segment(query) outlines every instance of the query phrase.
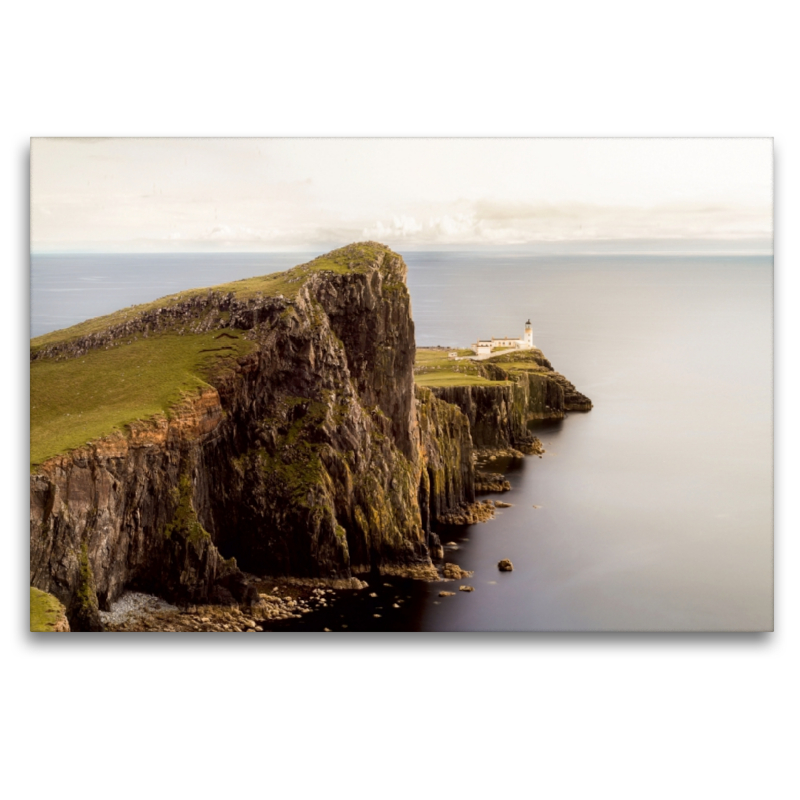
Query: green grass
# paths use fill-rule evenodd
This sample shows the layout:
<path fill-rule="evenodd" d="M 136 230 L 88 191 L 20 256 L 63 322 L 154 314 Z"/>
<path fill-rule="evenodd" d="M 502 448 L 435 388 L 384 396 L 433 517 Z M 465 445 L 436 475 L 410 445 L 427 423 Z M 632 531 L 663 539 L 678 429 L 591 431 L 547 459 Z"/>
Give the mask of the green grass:
<path fill-rule="evenodd" d="M 429 373 L 415 375 L 415 381 L 418 385 L 426 387 L 455 386 L 486 386 L 505 385 L 506 381 L 492 381 L 482 377 L 458 372 L 441 370 Z"/>
<path fill-rule="evenodd" d="M 496 364 L 509 373 L 525 371 L 528 372 L 546 372 L 550 371 L 537 360 L 543 358 L 541 351 L 537 350 L 512 350 L 507 352 L 498 354 L 486 360 L 489 363 Z"/>
<path fill-rule="evenodd" d="M 209 333 L 179 335 L 178 330 L 156 334 L 107 349 L 93 349 L 83 356 L 59 360 L 48 358 L 32 360 L 30 371 L 31 403 L 31 469 L 48 458 L 78 447 L 138 420 L 165 413 L 187 393 L 191 393 L 206 385 L 211 371 L 224 368 L 230 358 L 243 355 L 255 346 L 235 331 L 227 328 L 222 334 L 218 329 Z M 380 257 L 392 251 L 373 241 L 346 246 L 287 271 L 179 293 L 145 304 L 134 306 L 32 339 L 30 343 L 32 354 L 46 346 L 75 340 L 131 321 L 142 314 L 160 308 L 168 309 L 195 297 L 202 297 L 213 291 L 222 295 L 232 294 L 241 300 L 281 295 L 291 300 L 312 274 L 324 272 L 347 274 L 368 272 Z"/>
<path fill-rule="evenodd" d="M 191 393 L 208 384 L 210 374 L 231 364 L 231 358 L 244 355 L 254 347 L 253 343 L 240 337 L 239 331 L 228 330 L 182 335 L 166 333 L 107 349 L 92 350 L 80 357 L 61 360 L 45 359 L 33 361 L 30 368 L 31 434 L 31 469 L 50 457 L 73 449 L 135 421 L 168 411 L 186 393 Z"/>
<path fill-rule="evenodd" d="M 455 361 L 448 358 L 447 351 L 434 349 L 417 348 L 414 371 L 415 381 L 418 385 L 428 387 L 453 386 L 504 385 L 505 381 L 493 381 L 486 378 L 482 373 L 478 362 L 468 361 Z"/>
<path fill-rule="evenodd" d="M 381 253 L 392 252 L 383 246 L 372 242 L 350 245 L 283 272 L 244 279 L 211 287 L 193 289 L 164 297 L 149 303 L 129 307 L 101 317 L 90 319 L 69 328 L 42 335 L 31 340 L 30 344 L 32 353 L 47 345 L 70 341 L 105 330 L 132 320 L 144 313 L 161 308 L 168 309 L 194 297 L 204 296 L 213 291 L 222 294 L 231 293 L 241 300 L 280 295 L 292 300 L 308 277 L 317 272 L 330 272 L 341 274 L 365 272 L 372 266 Z"/>
<path fill-rule="evenodd" d="M 415 369 L 420 368 L 452 368 L 454 364 L 453 360 L 448 358 L 448 351 L 435 349 L 417 348 L 415 359 Z M 465 362 L 457 362 L 460 366 Z"/>
<path fill-rule="evenodd" d="M 61 613 L 61 605 L 57 599 L 51 595 L 38 589 L 30 587 L 30 628 L 31 632 L 43 632 L 52 631 L 54 625 Z"/>

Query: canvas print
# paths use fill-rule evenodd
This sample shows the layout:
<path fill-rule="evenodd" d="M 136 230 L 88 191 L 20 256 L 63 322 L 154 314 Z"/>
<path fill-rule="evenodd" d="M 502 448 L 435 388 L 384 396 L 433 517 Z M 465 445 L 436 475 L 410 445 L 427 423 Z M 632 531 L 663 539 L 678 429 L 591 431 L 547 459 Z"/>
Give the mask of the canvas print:
<path fill-rule="evenodd" d="M 773 628 L 772 449 L 772 141 L 768 139 L 36 139 L 31 142 L 30 493 L 30 618 L 32 631 L 127 632 L 767 631 Z"/>

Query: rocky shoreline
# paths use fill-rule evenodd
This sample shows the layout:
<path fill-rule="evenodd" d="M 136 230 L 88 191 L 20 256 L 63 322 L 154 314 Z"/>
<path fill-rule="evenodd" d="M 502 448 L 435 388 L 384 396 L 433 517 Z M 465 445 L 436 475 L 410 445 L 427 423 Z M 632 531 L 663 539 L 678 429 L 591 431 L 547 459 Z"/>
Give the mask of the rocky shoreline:
<path fill-rule="evenodd" d="M 326 618 L 314 623 L 343 599 L 361 593 L 378 602 L 376 591 L 366 592 L 371 588 L 370 581 L 359 578 L 273 578 L 244 574 L 249 596 L 259 598 L 250 604 L 204 604 L 179 606 L 168 603 L 158 596 L 128 591 L 110 606 L 109 611 L 100 611 L 100 617 L 107 632 L 228 632 L 232 633 L 259 632 L 286 632 L 298 629 L 294 621 L 303 621 L 302 630 L 347 631 L 353 626 L 345 615 L 335 628 L 328 627 Z M 439 598 L 456 597 L 459 592 L 472 593 L 475 587 L 460 583 L 474 574 L 445 557 L 445 551 L 452 552 L 459 547 L 450 541 L 445 549 L 441 548 L 433 568 L 399 570 L 396 576 L 406 581 L 449 584 L 459 582 L 454 591 L 446 588 L 436 592 Z M 488 499 L 470 504 L 438 519 L 437 531 L 443 536 L 450 526 L 462 527 L 494 519 L 495 509 L 509 508 L 513 504 Z M 480 457 L 497 464 L 524 457 L 523 453 L 500 448 L 483 452 Z M 372 585 L 392 588 L 384 577 L 372 577 Z M 398 595 L 391 604 L 390 608 L 401 609 L 404 598 Z M 375 612 L 376 626 L 383 615 Z M 376 605 L 377 609 L 385 614 L 384 606 Z M 498 565 L 501 572 L 507 567 Z"/>

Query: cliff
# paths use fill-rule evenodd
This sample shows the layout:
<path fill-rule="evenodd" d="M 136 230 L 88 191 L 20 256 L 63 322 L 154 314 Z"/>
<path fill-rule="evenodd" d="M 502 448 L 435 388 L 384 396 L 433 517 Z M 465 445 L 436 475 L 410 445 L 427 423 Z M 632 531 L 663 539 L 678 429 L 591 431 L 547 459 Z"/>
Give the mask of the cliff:
<path fill-rule="evenodd" d="M 457 407 L 436 397 L 430 389 L 417 386 L 416 391 L 422 465 L 419 500 L 425 528 L 429 535 L 429 543 L 435 555 L 441 555 L 442 551 L 438 538 L 432 530 L 436 524 L 442 522 L 446 514 L 475 501 L 475 473 L 473 465 L 473 444 L 469 421 Z"/>
<path fill-rule="evenodd" d="M 575 389 L 574 385 L 555 371 L 539 349 L 526 351 L 510 351 L 484 361 L 470 362 L 464 366 L 430 358 L 419 360 L 424 366 L 417 368 L 436 397 L 459 408 L 469 421 L 473 444 L 479 448 L 515 448 L 528 453 L 539 447 L 528 426 L 532 420 L 561 419 L 570 411 L 589 411 L 592 407 L 591 401 Z"/>
<path fill-rule="evenodd" d="M 31 341 L 30 585 L 55 595 L 66 607 L 73 630 L 101 630 L 100 613 L 128 588 L 156 594 L 176 603 L 256 604 L 260 600 L 243 573 L 341 581 L 366 572 L 436 578 L 432 559 L 443 555 L 435 529 L 437 522 L 474 518 L 475 482 L 473 445 L 525 442 L 527 419 L 569 411 L 569 389 L 547 365 L 548 376 L 528 374 L 528 366 L 481 365 L 488 387 L 452 387 L 447 391 L 414 386 L 415 340 L 403 258 L 378 243 L 347 246 L 289 271 L 171 296 Z"/>
<path fill-rule="evenodd" d="M 262 574 L 339 578 L 370 570 L 388 573 L 433 574 L 428 544 L 430 513 L 422 514 L 419 501 L 423 467 L 413 384 L 414 334 L 403 259 L 382 246 L 369 243 L 344 249 L 280 275 L 182 295 L 33 341 L 32 364 L 51 370 L 41 387 L 32 377 L 32 409 L 45 405 L 57 380 L 92 356 L 119 358 L 144 343 L 162 352 L 169 337 L 213 339 L 222 354 L 195 388 L 163 412 L 145 417 L 34 464 L 31 479 L 31 584 L 62 599 L 80 629 L 96 627 L 98 607 L 105 608 L 128 587 L 149 591 L 178 602 L 252 602 L 239 568 Z M 55 440 L 37 436 L 32 423 L 32 452 Z M 55 423 L 82 415 L 77 401 Z M 247 347 L 228 345 L 229 339 L 242 339 Z M 435 503 L 446 496 L 434 488 Z"/>

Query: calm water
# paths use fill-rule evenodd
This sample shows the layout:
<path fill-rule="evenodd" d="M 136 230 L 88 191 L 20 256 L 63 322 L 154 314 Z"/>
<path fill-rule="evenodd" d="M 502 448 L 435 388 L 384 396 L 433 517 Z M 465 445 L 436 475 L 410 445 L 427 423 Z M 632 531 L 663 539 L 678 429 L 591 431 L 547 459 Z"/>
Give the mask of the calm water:
<path fill-rule="evenodd" d="M 310 628 L 461 630 L 763 630 L 772 628 L 772 259 L 768 257 L 542 256 L 476 253 L 408 253 L 409 282 L 419 345 L 466 345 L 479 336 L 519 336 L 525 319 L 532 317 L 535 345 L 596 404 L 592 412 L 539 427 L 547 452 L 543 459 L 528 458 L 509 475 L 514 490 L 502 498 L 514 504 L 490 522 L 443 534 L 443 540 L 456 542 L 448 557 L 476 574 L 468 582 L 476 591 L 438 599 L 442 585 L 421 585 L 392 580 L 376 582 L 377 599 L 363 593 L 341 599 L 323 618 L 312 614 L 297 623 Z M 32 336 L 173 291 L 283 269 L 305 259 L 297 254 L 221 256 L 39 257 L 32 262 Z M 494 566 L 500 558 L 512 558 L 515 572 L 500 574 Z"/>

